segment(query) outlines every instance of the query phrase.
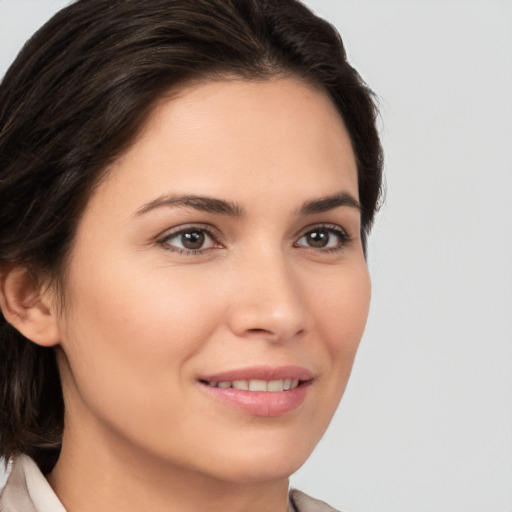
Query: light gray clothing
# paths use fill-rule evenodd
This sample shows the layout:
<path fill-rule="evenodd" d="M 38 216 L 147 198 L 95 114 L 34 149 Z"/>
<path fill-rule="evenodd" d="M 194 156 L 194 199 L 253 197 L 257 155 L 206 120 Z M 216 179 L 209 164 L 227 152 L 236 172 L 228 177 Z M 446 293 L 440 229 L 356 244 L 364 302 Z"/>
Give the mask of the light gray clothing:
<path fill-rule="evenodd" d="M 24 454 L 14 459 L 11 471 L 6 484 L 0 495 L 0 512 L 66 512 L 66 511 L 49 484 L 33 460 Z M 339 512 L 324 502 L 314 499 L 297 490 L 290 490 L 290 503 L 297 512 Z"/>

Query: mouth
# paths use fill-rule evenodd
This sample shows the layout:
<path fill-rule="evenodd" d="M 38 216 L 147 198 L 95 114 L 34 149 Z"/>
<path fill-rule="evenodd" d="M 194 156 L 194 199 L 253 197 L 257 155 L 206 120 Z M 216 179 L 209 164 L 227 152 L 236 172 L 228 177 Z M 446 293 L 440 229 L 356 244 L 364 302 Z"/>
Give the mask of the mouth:
<path fill-rule="evenodd" d="M 199 383 L 208 396 L 230 407 L 252 416 L 269 417 L 274 417 L 283 415 L 299 408 L 305 400 L 314 378 L 311 372 L 303 368 L 292 366 L 278 368 L 260 367 L 248 368 L 220 373 L 215 375 L 200 377 Z"/>

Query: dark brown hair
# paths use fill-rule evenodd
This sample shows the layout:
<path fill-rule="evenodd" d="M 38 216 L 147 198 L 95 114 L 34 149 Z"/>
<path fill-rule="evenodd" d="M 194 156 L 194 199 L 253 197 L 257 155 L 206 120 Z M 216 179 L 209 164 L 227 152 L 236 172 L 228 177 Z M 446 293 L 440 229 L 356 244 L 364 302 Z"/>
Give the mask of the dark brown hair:
<path fill-rule="evenodd" d="M 373 95 L 347 60 L 342 41 L 335 29 L 295 0 L 80 0 L 56 14 L 24 47 L 0 84 L 0 264 L 12 263 L 25 266 L 36 275 L 43 272 L 59 281 L 76 227 L 92 189 L 110 164 L 133 141 L 156 101 L 165 93 L 190 81 L 233 76 L 257 81 L 276 76 L 295 76 L 327 91 L 345 123 L 357 158 L 362 224 L 361 232 L 364 248 L 381 192 L 382 151 L 375 124 L 376 110 Z M 64 406 L 54 350 L 35 345 L 20 334 L 0 316 L 0 455 L 7 459 L 17 453 L 29 453 L 45 472 L 51 469 L 58 456 L 63 428 Z"/>

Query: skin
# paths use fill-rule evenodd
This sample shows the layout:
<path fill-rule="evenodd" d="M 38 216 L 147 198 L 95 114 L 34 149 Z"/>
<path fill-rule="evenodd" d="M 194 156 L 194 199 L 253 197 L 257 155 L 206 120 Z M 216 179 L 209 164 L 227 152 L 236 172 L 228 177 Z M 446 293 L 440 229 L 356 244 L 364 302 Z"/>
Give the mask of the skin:
<path fill-rule="evenodd" d="M 232 80 L 198 83 L 161 100 L 134 145 L 113 165 L 88 202 L 70 254 L 65 283 L 66 308 L 60 309 L 47 299 L 57 334 L 56 342 L 66 407 L 65 432 L 61 457 L 48 479 L 68 511 L 124 510 L 229 511 L 286 511 L 288 476 L 303 464 L 325 431 L 343 394 L 366 320 L 370 298 L 370 282 L 359 236 L 361 212 L 353 204 L 330 207 L 324 212 L 299 212 L 304 203 L 345 193 L 358 201 L 356 164 L 349 138 L 340 116 L 326 94 L 298 80 L 289 78 L 255 82 Z M 298 365 L 314 374 L 305 399 L 297 409 L 276 417 L 256 417 L 211 398 L 198 381 L 199 376 L 256 365 L 271 366 Z M 200 195 L 235 203 L 243 215 L 228 215 L 176 204 L 154 206 L 165 195 Z M 188 251 L 178 230 L 211 230 L 199 252 Z M 311 231 L 321 225 L 328 246 L 313 248 Z"/>

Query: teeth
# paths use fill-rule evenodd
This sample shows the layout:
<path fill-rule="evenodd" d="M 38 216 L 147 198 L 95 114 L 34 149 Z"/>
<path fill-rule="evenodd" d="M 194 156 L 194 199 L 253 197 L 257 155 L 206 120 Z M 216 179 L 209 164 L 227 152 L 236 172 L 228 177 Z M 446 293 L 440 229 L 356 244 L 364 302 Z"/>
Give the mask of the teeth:
<path fill-rule="evenodd" d="M 238 381 L 233 381 L 232 386 L 234 389 L 245 390 L 249 390 L 249 382 L 246 380 L 236 380 Z"/>
<path fill-rule="evenodd" d="M 249 390 L 252 391 L 267 391 L 267 382 L 263 380 L 260 380 L 254 379 L 249 381 Z"/>
<path fill-rule="evenodd" d="M 269 381 L 267 385 L 267 390 L 273 392 L 283 391 L 284 387 L 284 385 L 283 380 L 272 380 L 274 381 Z"/>
<path fill-rule="evenodd" d="M 220 381 L 221 382 L 213 381 L 208 381 L 208 385 L 212 387 L 216 387 L 225 389 L 230 388 L 241 390 L 273 392 L 279 392 L 296 388 L 299 384 L 299 379 L 281 379 L 269 381 L 258 379 L 252 379 L 250 380 Z"/>

